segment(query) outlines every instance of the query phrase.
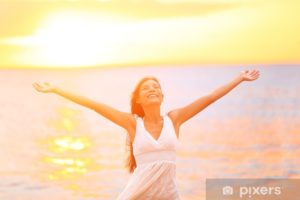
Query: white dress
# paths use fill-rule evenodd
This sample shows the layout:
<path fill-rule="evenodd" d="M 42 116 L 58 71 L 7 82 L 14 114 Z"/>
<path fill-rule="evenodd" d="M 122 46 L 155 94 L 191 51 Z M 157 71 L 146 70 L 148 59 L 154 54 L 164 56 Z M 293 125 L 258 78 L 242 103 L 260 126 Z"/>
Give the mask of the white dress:
<path fill-rule="evenodd" d="M 143 119 L 137 117 L 136 132 L 133 144 L 133 153 L 136 160 L 137 166 L 130 178 L 129 181 L 124 189 L 118 197 L 117 200 L 180 200 L 176 182 L 176 150 L 178 145 L 178 141 L 176 135 L 171 119 L 166 115 L 162 118 L 164 119 L 163 127 L 159 137 L 156 141 L 149 132 L 145 129 Z"/>

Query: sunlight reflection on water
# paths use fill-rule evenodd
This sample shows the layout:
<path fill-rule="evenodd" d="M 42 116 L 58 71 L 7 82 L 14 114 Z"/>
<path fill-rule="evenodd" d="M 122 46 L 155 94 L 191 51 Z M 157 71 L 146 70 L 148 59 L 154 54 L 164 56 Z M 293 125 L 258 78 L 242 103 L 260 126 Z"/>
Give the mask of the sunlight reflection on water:
<path fill-rule="evenodd" d="M 0 144 L 2 148 L 0 155 L 0 199 L 18 200 L 45 199 L 61 199 L 84 200 L 114 199 L 123 188 L 130 177 L 123 165 L 126 158 L 125 147 L 125 131 L 93 112 L 54 95 L 37 94 L 31 87 L 32 82 L 40 80 L 53 80 L 93 99 L 100 100 L 125 111 L 129 109 L 129 95 L 136 81 L 145 75 L 152 74 L 157 75 L 162 82 L 166 96 L 164 110 L 168 110 L 184 104 L 224 82 L 242 68 L 199 68 L 155 69 L 145 68 L 143 69 L 86 70 L 72 71 L 6 71 L 3 77 L 5 84 L 0 85 L 0 90 L 5 93 L 0 100 L 2 107 L 0 134 Z M 205 194 L 205 178 L 254 178 L 271 177 L 300 178 L 300 137 L 299 133 L 300 127 L 300 97 L 297 92 L 300 88 L 300 82 L 297 76 L 300 72 L 300 68 L 287 68 L 270 67 L 261 70 L 262 78 L 259 82 L 241 86 L 223 99 L 207 109 L 182 127 L 180 135 L 181 146 L 177 153 L 178 157 L 177 174 L 179 190 L 184 200 L 194 200 L 203 199 Z M 289 81 L 278 81 L 281 76 L 289 77 Z M 214 80 L 207 78 L 214 76 Z"/>

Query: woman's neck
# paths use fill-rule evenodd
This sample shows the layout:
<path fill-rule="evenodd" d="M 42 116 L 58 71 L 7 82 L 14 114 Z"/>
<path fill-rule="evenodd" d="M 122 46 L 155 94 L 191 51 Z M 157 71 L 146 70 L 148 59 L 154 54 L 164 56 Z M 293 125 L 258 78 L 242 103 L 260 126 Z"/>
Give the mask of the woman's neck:
<path fill-rule="evenodd" d="M 159 122 L 161 120 L 160 107 L 156 108 L 147 108 L 149 109 L 145 108 L 147 109 L 144 108 L 144 114 L 145 112 L 144 119 L 145 121 L 150 122 Z"/>

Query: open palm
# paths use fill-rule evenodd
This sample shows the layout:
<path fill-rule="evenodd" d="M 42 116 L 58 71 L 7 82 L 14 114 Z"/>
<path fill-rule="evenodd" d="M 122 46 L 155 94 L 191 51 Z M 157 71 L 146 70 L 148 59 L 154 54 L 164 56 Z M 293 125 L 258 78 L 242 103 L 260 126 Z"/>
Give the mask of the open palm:
<path fill-rule="evenodd" d="M 242 71 L 240 75 L 241 75 L 242 79 L 245 81 L 253 81 L 257 79 L 258 79 L 260 74 L 258 70 L 254 70 L 250 71 L 248 70 L 244 70 L 246 71 Z"/>
<path fill-rule="evenodd" d="M 53 92 L 55 88 L 54 86 L 49 84 L 49 83 L 46 82 L 41 84 L 35 83 L 32 84 L 35 89 L 40 92 L 48 93 L 49 92 Z"/>

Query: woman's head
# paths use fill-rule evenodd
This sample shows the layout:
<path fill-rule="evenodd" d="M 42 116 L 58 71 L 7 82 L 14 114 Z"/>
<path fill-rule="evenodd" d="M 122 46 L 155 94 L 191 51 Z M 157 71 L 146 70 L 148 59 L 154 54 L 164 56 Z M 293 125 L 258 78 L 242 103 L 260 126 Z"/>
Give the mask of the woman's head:
<path fill-rule="evenodd" d="M 157 78 L 151 76 L 143 78 L 139 81 L 134 90 L 131 97 L 131 113 L 136 115 L 140 117 L 144 117 L 145 113 L 143 107 L 153 104 L 160 105 L 162 101 L 163 97 L 163 96 L 159 82 Z M 136 163 L 135 158 L 133 154 L 133 148 L 132 143 L 127 136 L 127 143 L 129 154 L 128 152 L 127 164 L 126 164 L 128 169 L 130 173 L 132 173 L 136 167 Z"/>
<path fill-rule="evenodd" d="M 132 114 L 135 114 L 139 116 L 139 117 L 143 117 L 145 115 L 143 107 L 150 105 L 155 105 L 153 104 L 159 105 L 162 103 L 163 97 L 160 84 L 157 78 L 153 77 L 154 76 L 150 76 L 144 78 L 139 81 L 134 90 L 131 97 L 131 110 Z"/>

